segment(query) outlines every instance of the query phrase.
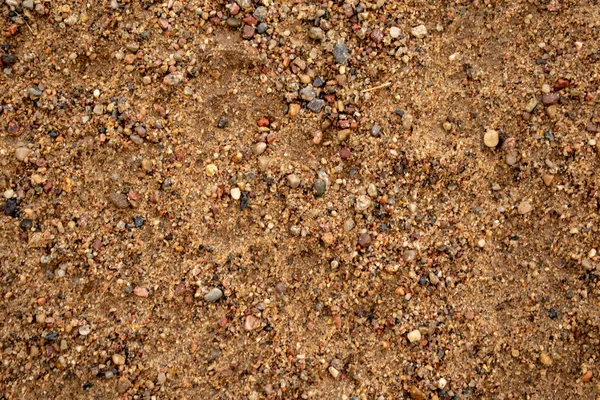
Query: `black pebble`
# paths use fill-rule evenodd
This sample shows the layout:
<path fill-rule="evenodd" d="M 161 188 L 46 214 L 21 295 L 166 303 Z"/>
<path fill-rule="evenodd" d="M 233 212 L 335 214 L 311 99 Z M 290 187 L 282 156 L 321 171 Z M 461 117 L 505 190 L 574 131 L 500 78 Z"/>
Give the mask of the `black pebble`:
<path fill-rule="evenodd" d="M 225 128 L 228 122 L 228 120 L 226 119 L 220 119 L 217 124 L 218 128 Z"/>
<path fill-rule="evenodd" d="M 33 225 L 33 223 L 31 219 L 22 219 L 20 223 L 20 228 L 23 230 L 27 231 L 31 229 Z"/>
<path fill-rule="evenodd" d="M 419 279 L 419 284 L 424 285 L 426 285 L 428 281 L 426 277 L 422 275 L 421 275 Z"/>
<path fill-rule="evenodd" d="M 139 228 L 143 226 L 144 225 L 144 221 L 142 217 L 135 217 L 133 218 L 134 226 L 137 228 Z"/>
<path fill-rule="evenodd" d="M 11 198 L 6 200 L 5 204 L 3 205 L 2 209 L 5 215 L 9 216 L 14 218 L 18 216 L 18 206 L 17 199 L 13 198 Z"/>
<path fill-rule="evenodd" d="M 242 211 L 248 207 L 250 201 L 248 197 L 245 197 L 241 199 L 240 204 L 240 210 L 242 210 Z"/>
<path fill-rule="evenodd" d="M 558 317 L 557 311 L 553 308 L 550 308 L 549 313 L 549 317 L 552 319 L 554 319 Z"/>
<path fill-rule="evenodd" d="M 398 116 L 403 117 L 405 113 L 404 112 L 403 110 L 397 109 L 393 111 L 398 115 Z"/>
<path fill-rule="evenodd" d="M 48 133 L 49 136 L 54 139 L 58 137 L 59 136 L 58 132 L 57 132 L 54 130 L 50 130 Z"/>
<path fill-rule="evenodd" d="M 56 341 L 58 337 L 57 333 L 53 331 L 50 331 L 46 333 L 43 336 L 46 341 L 50 342 L 54 342 Z"/>

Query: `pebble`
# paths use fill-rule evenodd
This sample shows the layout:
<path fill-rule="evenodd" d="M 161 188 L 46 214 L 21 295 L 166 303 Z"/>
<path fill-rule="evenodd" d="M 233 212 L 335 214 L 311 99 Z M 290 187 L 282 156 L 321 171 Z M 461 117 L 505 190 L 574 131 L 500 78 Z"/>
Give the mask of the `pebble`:
<path fill-rule="evenodd" d="M 157 379 L 158 383 L 162 385 L 163 384 L 166 382 L 167 378 L 166 374 L 164 372 L 160 372 L 157 377 Z"/>
<path fill-rule="evenodd" d="M 413 120 L 413 116 L 410 114 L 403 114 L 405 115 L 402 118 L 403 129 L 408 130 L 412 128 Z"/>
<path fill-rule="evenodd" d="M 258 159 L 258 167 L 261 172 L 263 172 L 267 170 L 268 169 L 271 162 L 271 159 L 267 157 L 263 156 L 259 156 Z"/>
<path fill-rule="evenodd" d="M 204 297 L 205 301 L 210 302 L 215 302 L 222 298 L 223 294 L 222 290 L 218 288 L 212 288 Z"/>
<path fill-rule="evenodd" d="M 324 234 L 323 234 L 321 238 L 323 242 L 327 245 L 331 245 L 334 241 L 335 239 L 332 233 L 328 232 Z"/>
<path fill-rule="evenodd" d="M 427 398 L 426 394 L 418 388 L 414 385 L 410 387 L 409 392 L 411 399 L 416 400 L 426 400 Z"/>
<path fill-rule="evenodd" d="M 525 109 L 528 113 L 532 113 L 534 111 L 538 104 L 537 99 L 534 98 L 528 102 L 525 108 Z"/>
<path fill-rule="evenodd" d="M 355 227 L 355 221 L 351 218 L 350 218 L 346 220 L 343 225 L 343 229 L 347 232 L 351 230 Z"/>
<path fill-rule="evenodd" d="M 258 6 L 253 14 L 253 15 L 258 21 L 263 22 L 265 21 L 268 13 L 268 9 L 266 7 L 262 6 Z"/>
<path fill-rule="evenodd" d="M 123 393 L 124 393 L 132 387 L 132 384 L 130 380 L 124 377 L 120 377 L 117 383 L 117 392 L 122 394 Z"/>
<path fill-rule="evenodd" d="M 257 328 L 260 324 L 260 320 L 256 317 L 252 315 L 248 315 L 245 320 L 244 327 L 245 330 L 249 332 Z"/>
<path fill-rule="evenodd" d="M 339 378 L 337 377 L 341 374 L 340 373 L 335 367 L 331 366 L 328 369 L 329 372 L 334 379 Z"/>
<path fill-rule="evenodd" d="M 29 149 L 25 147 L 20 147 L 15 150 L 15 157 L 20 161 L 25 161 L 25 160 L 30 152 L 30 149 Z"/>
<path fill-rule="evenodd" d="M 552 319 L 556 319 L 558 316 L 558 314 L 556 310 L 557 309 L 551 308 L 549 310 L 549 317 Z"/>
<path fill-rule="evenodd" d="M 206 174 L 210 177 L 211 177 L 217 174 L 218 172 L 218 167 L 214 164 L 208 164 L 205 169 Z"/>
<path fill-rule="evenodd" d="M 588 369 L 581 377 L 581 381 L 584 383 L 587 383 L 592 380 L 593 374 L 592 370 Z"/>
<path fill-rule="evenodd" d="M 34 1 L 35 0 L 24 0 L 22 4 L 22 7 L 29 10 L 33 10 L 35 6 Z"/>
<path fill-rule="evenodd" d="M 560 93 L 549 93 L 542 95 L 542 102 L 545 106 L 549 106 L 558 103 L 560 97 Z"/>
<path fill-rule="evenodd" d="M 425 26 L 424 25 L 420 25 L 413 28 L 412 28 L 411 32 L 413 36 L 420 39 L 424 38 L 427 34 L 427 30 Z"/>
<path fill-rule="evenodd" d="M 124 356 L 120 354 L 113 354 L 112 359 L 112 360 L 115 365 L 121 366 L 119 365 L 124 365 L 126 360 L 125 356 Z"/>
<path fill-rule="evenodd" d="M 372 183 L 368 185 L 367 192 L 370 197 L 375 198 L 377 195 L 378 194 L 376 186 Z"/>
<path fill-rule="evenodd" d="M 316 197 L 321 197 L 325 194 L 326 190 L 326 182 L 323 180 L 318 178 L 314 180 L 313 187 L 315 194 Z"/>
<path fill-rule="evenodd" d="M 369 247 L 371 245 L 372 241 L 370 235 L 366 233 L 363 233 L 359 235 L 358 240 L 358 244 L 363 248 Z"/>
<path fill-rule="evenodd" d="M 291 174 L 287 176 L 287 181 L 290 188 L 295 189 L 300 185 L 301 181 L 301 180 L 298 176 L 294 174 Z"/>
<path fill-rule="evenodd" d="M 522 215 L 526 214 L 532 211 L 532 205 L 527 201 L 522 201 L 518 206 L 518 213 Z"/>
<path fill-rule="evenodd" d="M 261 155 L 266 150 L 267 146 L 268 145 L 264 142 L 259 142 L 255 144 L 253 148 L 253 153 L 258 156 L 259 155 Z"/>
<path fill-rule="evenodd" d="M 111 196 L 111 200 L 112 202 L 116 207 L 124 209 L 129 207 L 129 202 L 126 195 L 122 193 L 118 192 L 114 192 Z"/>
<path fill-rule="evenodd" d="M 372 202 L 370 198 L 366 195 L 359 195 L 356 200 L 355 209 L 360 212 L 364 211 L 370 208 Z"/>
<path fill-rule="evenodd" d="M 421 339 L 421 332 L 417 329 L 412 331 L 407 334 L 407 339 L 412 343 L 419 342 Z"/>
<path fill-rule="evenodd" d="M 239 188 L 235 187 L 231 189 L 230 193 L 231 197 L 235 200 L 239 200 L 241 197 L 241 191 Z"/>
<path fill-rule="evenodd" d="M 498 132 L 492 129 L 487 129 L 484 135 L 484 145 L 490 148 L 494 148 L 498 145 L 499 141 L 499 136 Z"/>
<path fill-rule="evenodd" d="M 541 353 L 539 357 L 539 361 L 543 366 L 548 367 L 552 365 L 552 361 L 551 357 L 547 354 L 545 353 Z"/>
<path fill-rule="evenodd" d="M 544 183 L 547 187 L 551 186 L 552 183 L 554 178 L 554 175 L 548 174 L 544 174 L 542 177 Z"/>
<path fill-rule="evenodd" d="M 230 27 L 234 28 L 238 28 L 241 26 L 242 22 L 240 19 L 232 17 L 230 17 L 226 20 L 226 24 Z"/>
<path fill-rule="evenodd" d="M 40 97 L 43 93 L 42 91 L 34 87 L 31 87 L 26 90 L 31 98 L 35 98 Z"/>
<path fill-rule="evenodd" d="M 308 101 L 315 99 L 316 95 L 316 93 L 314 89 L 311 85 L 308 85 L 300 91 L 300 96 L 303 100 Z"/>
<path fill-rule="evenodd" d="M 348 49 L 342 41 L 337 41 L 333 49 L 333 54 L 337 62 L 344 65 L 347 64 L 349 54 L 349 50 Z"/>
<path fill-rule="evenodd" d="M 257 27 L 257 33 L 261 34 L 265 33 L 268 29 L 269 27 L 265 22 L 261 22 Z"/>
<path fill-rule="evenodd" d="M 139 50 L 140 46 L 137 42 L 127 42 L 125 46 L 127 50 L 133 53 L 135 53 Z"/>
<path fill-rule="evenodd" d="M 408 249 L 404 251 L 403 257 L 404 261 L 409 262 L 411 262 L 415 260 L 417 254 L 416 250 L 410 249 Z"/>
<path fill-rule="evenodd" d="M 298 115 L 301 109 L 301 106 L 298 104 L 292 103 L 291 105 L 290 103 L 288 110 L 288 114 L 290 117 L 294 117 Z"/>
<path fill-rule="evenodd" d="M 322 29 L 317 27 L 311 27 L 309 30 L 308 35 L 311 39 L 316 40 L 323 40 L 324 38 L 324 34 Z"/>
<path fill-rule="evenodd" d="M 138 216 L 137 216 L 133 218 L 134 227 L 137 228 L 141 228 L 144 224 L 144 220 L 142 217 Z"/>
<path fill-rule="evenodd" d="M 255 36 L 256 29 L 255 27 L 247 24 L 246 23 L 242 29 L 242 38 L 248 40 Z"/>
<path fill-rule="evenodd" d="M 93 113 L 97 115 L 102 115 L 104 112 L 104 106 L 101 104 L 97 104 L 93 109 Z"/>
<path fill-rule="evenodd" d="M 399 37 L 401 33 L 401 32 L 400 28 L 396 27 L 391 27 L 390 30 L 390 36 L 395 39 Z"/>
<path fill-rule="evenodd" d="M 184 73 L 181 71 L 177 71 L 175 72 L 170 74 L 164 77 L 163 82 L 163 83 L 167 85 L 172 86 L 180 85 L 184 80 Z"/>
<path fill-rule="evenodd" d="M 319 99 L 314 99 L 307 104 L 307 107 L 312 111 L 316 113 L 320 112 L 323 107 L 325 104 L 325 102 L 323 100 Z"/>
<path fill-rule="evenodd" d="M 517 157 L 513 154 L 511 153 L 506 155 L 505 160 L 506 164 L 510 166 L 514 166 L 517 162 Z"/>
<path fill-rule="evenodd" d="M 351 151 L 347 148 L 342 148 L 341 150 L 340 148 L 339 154 L 341 159 L 344 160 L 348 159 L 351 155 Z"/>
<path fill-rule="evenodd" d="M 136 287 L 133 291 L 134 295 L 145 298 L 149 297 L 149 293 L 147 289 L 142 287 Z"/>
<path fill-rule="evenodd" d="M 445 388 L 447 385 L 447 380 L 443 377 L 439 379 L 437 383 L 437 387 L 441 390 L 445 389 Z"/>

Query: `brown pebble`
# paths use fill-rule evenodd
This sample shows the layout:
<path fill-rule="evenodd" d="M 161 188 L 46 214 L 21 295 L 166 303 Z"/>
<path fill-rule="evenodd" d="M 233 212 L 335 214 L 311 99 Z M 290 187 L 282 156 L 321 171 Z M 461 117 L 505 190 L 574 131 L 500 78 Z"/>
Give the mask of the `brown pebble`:
<path fill-rule="evenodd" d="M 552 364 L 552 360 L 550 356 L 549 355 L 545 353 L 541 353 L 539 357 L 539 363 L 546 367 L 550 366 Z"/>
<path fill-rule="evenodd" d="M 351 156 L 351 152 L 349 149 L 345 148 L 341 149 L 340 148 L 339 154 L 341 159 L 345 160 L 349 158 Z"/>
<path fill-rule="evenodd" d="M 554 175 L 548 174 L 544 174 L 542 177 L 544 183 L 547 187 L 551 186 L 552 183 L 554 178 Z"/>
<path fill-rule="evenodd" d="M 593 375 L 593 374 L 592 370 L 587 370 L 581 377 L 582 382 L 586 383 L 590 381 L 592 379 Z"/>
<path fill-rule="evenodd" d="M 522 201 L 518 206 L 518 213 L 522 215 L 526 214 L 532 211 L 533 208 L 531 204 L 527 201 Z"/>
<path fill-rule="evenodd" d="M 370 246 L 372 241 L 370 235 L 366 233 L 361 233 L 363 234 L 360 234 L 358 239 L 358 243 L 361 247 L 365 248 Z"/>
<path fill-rule="evenodd" d="M 255 34 L 255 27 L 250 25 L 249 25 L 246 24 L 242 29 L 242 38 L 247 40 L 252 38 Z"/>
<path fill-rule="evenodd" d="M 124 393 L 132 387 L 132 383 L 127 378 L 123 377 L 120 377 L 117 383 L 117 392 L 120 393 Z"/>
<path fill-rule="evenodd" d="M 129 207 L 129 203 L 126 195 L 122 193 L 116 192 L 111 195 L 111 200 L 113 204 L 119 208 L 124 208 L 122 209 Z"/>
<path fill-rule="evenodd" d="M 411 386 L 409 390 L 409 393 L 412 399 L 415 400 L 426 400 L 426 395 L 425 393 L 415 386 Z"/>
<path fill-rule="evenodd" d="M 569 87 L 570 83 L 569 80 L 561 78 L 559 78 L 556 82 L 554 86 L 554 90 L 556 91 Z"/>
<path fill-rule="evenodd" d="M 542 102 L 545 106 L 549 106 L 558 103 L 560 97 L 560 93 L 547 93 L 542 96 Z"/>

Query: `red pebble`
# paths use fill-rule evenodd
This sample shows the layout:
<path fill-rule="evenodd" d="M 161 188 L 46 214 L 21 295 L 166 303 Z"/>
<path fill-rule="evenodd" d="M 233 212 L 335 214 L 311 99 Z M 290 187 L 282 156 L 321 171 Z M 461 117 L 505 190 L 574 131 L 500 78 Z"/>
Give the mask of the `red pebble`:
<path fill-rule="evenodd" d="M 269 126 L 270 123 L 268 119 L 264 117 L 261 117 L 257 122 L 258 126 L 261 127 L 265 127 Z"/>
<path fill-rule="evenodd" d="M 342 159 L 344 160 L 349 158 L 351 156 L 351 152 L 349 149 L 345 148 L 341 149 L 340 148 L 339 154 L 341 158 Z"/>
<path fill-rule="evenodd" d="M 257 23 L 257 19 L 254 17 L 250 15 L 247 16 L 243 18 L 243 20 L 244 23 L 251 26 L 255 26 Z"/>

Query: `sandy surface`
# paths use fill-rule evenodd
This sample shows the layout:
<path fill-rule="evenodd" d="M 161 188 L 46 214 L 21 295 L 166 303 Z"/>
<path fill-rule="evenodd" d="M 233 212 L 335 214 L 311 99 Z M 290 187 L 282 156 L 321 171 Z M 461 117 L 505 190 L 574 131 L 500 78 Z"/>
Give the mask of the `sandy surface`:
<path fill-rule="evenodd" d="M 1 13 L 0 202 L 0 399 L 432 399 L 591 399 L 599 397 L 600 301 L 598 283 L 599 161 L 600 5 L 595 1 L 534 0 L 526 1 L 254 1 L 96 1 L 2 0 Z"/>

